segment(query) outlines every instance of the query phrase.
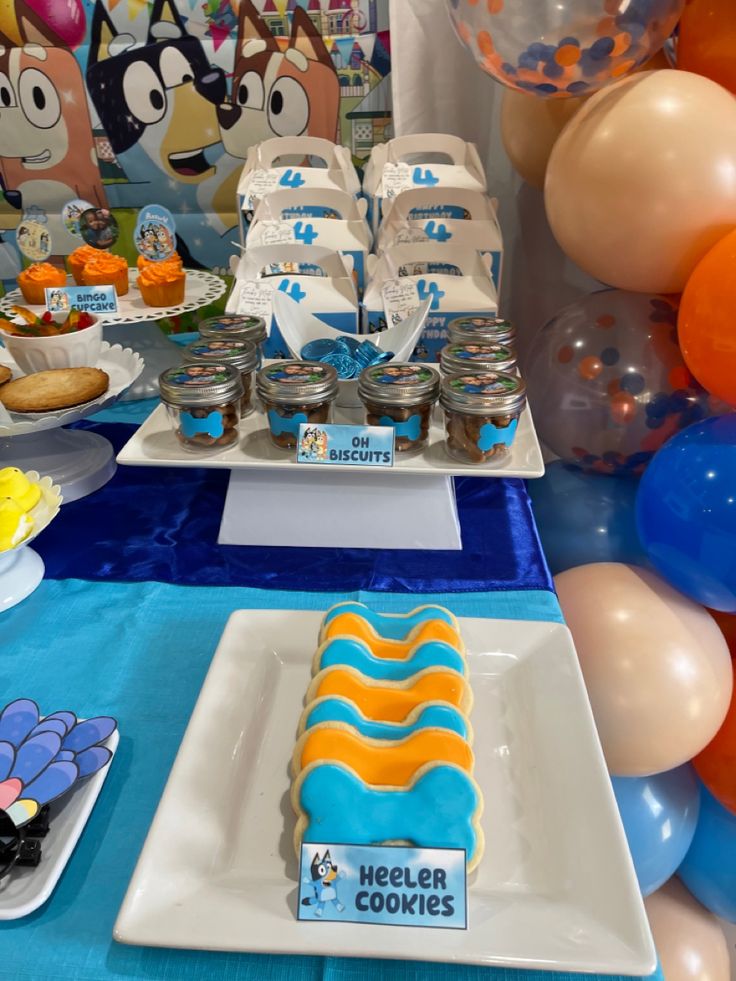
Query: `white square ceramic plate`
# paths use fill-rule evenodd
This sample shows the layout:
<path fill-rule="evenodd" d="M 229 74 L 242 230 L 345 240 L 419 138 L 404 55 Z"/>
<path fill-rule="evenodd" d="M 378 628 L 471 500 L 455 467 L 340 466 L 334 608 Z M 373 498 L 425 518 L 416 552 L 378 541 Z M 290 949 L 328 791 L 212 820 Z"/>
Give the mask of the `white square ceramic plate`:
<path fill-rule="evenodd" d="M 296 451 L 286 451 L 275 446 L 268 433 L 268 423 L 263 413 L 258 409 L 241 421 L 241 437 L 238 443 L 222 451 L 211 453 L 197 453 L 186 449 L 176 439 L 164 407 L 159 405 L 134 434 L 116 458 L 119 464 L 174 467 L 203 467 L 233 470 L 252 469 L 287 471 L 298 469 L 298 473 L 351 472 L 366 473 L 365 468 L 357 465 L 331 465 L 327 467 L 296 464 Z M 511 452 L 502 460 L 481 465 L 464 464 L 449 457 L 444 444 L 445 431 L 440 411 L 437 407 L 432 417 L 427 447 L 414 453 L 396 453 L 393 467 L 379 470 L 381 474 L 444 475 L 537 478 L 545 474 L 542 455 L 529 408 L 522 412 Z M 344 424 L 364 424 L 362 409 L 334 407 L 334 422 Z"/>
<path fill-rule="evenodd" d="M 481 619 L 460 619 L 475 699 L 472 715 L 477 780 L 484 795 L 485 854 L 469 885 L 469 931 L 298 922 L 295 917 L 298 868 L 292 845 L 294 818 L 290 805 L 288 770 L 321 616 L 317 613 L 286 611 L 240 611 L 232 614 L 213 660 L 115 926 L 115 939 L 133 944 L 259 952 L 411 959 L 646 975 L 656 968 L 654 949 L 570 634 L 562 624 Z"/>

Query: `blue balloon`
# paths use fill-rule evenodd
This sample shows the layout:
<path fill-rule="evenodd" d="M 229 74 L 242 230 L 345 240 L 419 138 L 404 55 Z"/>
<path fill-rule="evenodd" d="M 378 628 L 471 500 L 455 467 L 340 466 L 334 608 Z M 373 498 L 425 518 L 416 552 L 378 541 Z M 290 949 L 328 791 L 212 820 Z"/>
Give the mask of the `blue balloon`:
<path fill-rule="evenodd" d="M 640 482 L 637 500 L 637 517 L 639 536 L 651 562 L 660 574 L 674 586 L 697 602 L 720 611 L 736 613 L 736 413 L 704 420 L 691 426 L 671 438 L 654 456 Z"/>
<path fill-rule="evenodd" d="M 681 864 L 691 844 L 695 832 L 699 809 L 698 783 L 690 763 L 669 771 L 646 777 L 612 777 L 612 783 L 642 894 L 645 898 L 670 879 Z"/>
<path fill-rule="evenodd" d="M 635 508 L 637 481 L 632 478 L 585 473 L 561 461 L 556 461 L 548 465 L 544 478 L 532 480 L 527 483 L 541 540 L 553 576 L 575 566 L 596 562 L 619 562 L 640 565 L 648 564 L 636 530 Z"/>
<path fill-rule="evenodd" d="M 701 783 L 700 788 L 700 813 L 692 844 L 678 872 L 679 877 L 698 901 L 713 913 L 731 922 L 736 922 L 736 815 L 723 807 Z"/>

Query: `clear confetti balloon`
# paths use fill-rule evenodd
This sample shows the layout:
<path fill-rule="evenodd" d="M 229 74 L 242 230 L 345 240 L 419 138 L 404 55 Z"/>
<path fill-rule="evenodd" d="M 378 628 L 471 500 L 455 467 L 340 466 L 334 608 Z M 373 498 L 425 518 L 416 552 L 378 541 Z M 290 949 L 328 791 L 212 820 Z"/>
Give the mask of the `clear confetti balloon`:
<path fill-rule="evenodd" d="M 621 475 L 641 473 L 659 447 L 678 430 L 722 410 L 722 405 L 710 397 L 695 380 L 684 363 L 677 341 L 677 302 L 673 296 L 640 294 L 616 290 L 602 290 L 585 296 L 561 310 L 536 336 L 524 368 L 532 411 L 540 439 L 563 460 L 590 472 Z"/>
<path fill-rule="evenodd" d="M 559 98 L 587 95 L 635 70 L 660 50 L 674 29 L 685 5 L 685 0 L 447 0 L 451 20 L 460 39 L 471 52 L 482 69 L 504 85 L 545 98 Z"/>

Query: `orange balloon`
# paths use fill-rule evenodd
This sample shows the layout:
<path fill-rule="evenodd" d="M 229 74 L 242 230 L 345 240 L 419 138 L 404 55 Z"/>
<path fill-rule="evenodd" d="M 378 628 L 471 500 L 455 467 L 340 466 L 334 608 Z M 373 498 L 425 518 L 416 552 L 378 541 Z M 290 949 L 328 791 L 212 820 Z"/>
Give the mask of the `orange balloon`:
<path fill-rule="evenodd" d="M 678 320 L 678 337 L 685 361 L 697 380 L 713 395 L 736 406 L 736 323 L 732 312 L 736 309 L 736 229 L 707 252 L 694 269 L 688 281 L 680 304 Z"/>
<path fill-rule="evenodd" d="M 736 5 L 733 0 L 689 0 L 679 24 L 679 34 L 677 46 L 677 68 L 704 75 L 736 93 L 736 59 L 733 54 L 736 44 Z"/>
<path fill-rule="evenodd" d="M 708 611 L 716 621 L 727 642 L 732 657 L 736 658 L 736 615 L 713 610 L 708 607 Z"/>
<path fill-rule="evenodd" d="M 694 758 L 693 763 L 698 774 L 705 785 L 724 807 L 736 814 L 736 696 L 734 694 L 724 723 L 714 738 L 703 751 Z M 736 664 L 734 664 L 734 678 L 736 681 Z"/>

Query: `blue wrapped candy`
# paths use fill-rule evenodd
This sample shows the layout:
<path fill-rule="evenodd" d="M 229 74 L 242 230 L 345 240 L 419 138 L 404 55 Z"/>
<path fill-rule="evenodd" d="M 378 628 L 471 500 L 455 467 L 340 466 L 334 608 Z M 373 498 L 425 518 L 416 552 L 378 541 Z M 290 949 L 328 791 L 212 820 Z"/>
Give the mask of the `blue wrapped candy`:
<path fill-rule="evenodd" d="M 393 352 L 383 351 L 370 341 L 360 341 L 356 338 L 348 337 L 340 337 L 335 339 L 322 338 L 309 342 L 301 349 L 300 357 L 305 360 L 317 361 L 330 364 L 336 369 L 341 380 L 355 379 L 365 368 L 389 361 L 394 357 Z"/>

